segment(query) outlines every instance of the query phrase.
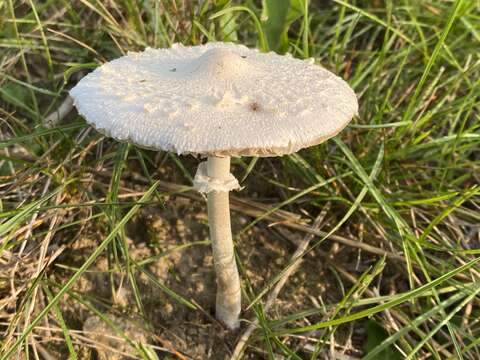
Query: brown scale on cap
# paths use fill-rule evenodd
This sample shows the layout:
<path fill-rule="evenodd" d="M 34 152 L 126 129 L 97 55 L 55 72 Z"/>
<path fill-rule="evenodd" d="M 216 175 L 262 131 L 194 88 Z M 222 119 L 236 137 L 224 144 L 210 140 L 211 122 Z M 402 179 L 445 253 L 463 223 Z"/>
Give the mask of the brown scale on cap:
<path fill-rule="evenodd" d="M 250 103 L 249 106 L 250 111 L 255 112 L 259 112 L 261 110 L 261 106 L 258 102 L 254 101 Z"/>

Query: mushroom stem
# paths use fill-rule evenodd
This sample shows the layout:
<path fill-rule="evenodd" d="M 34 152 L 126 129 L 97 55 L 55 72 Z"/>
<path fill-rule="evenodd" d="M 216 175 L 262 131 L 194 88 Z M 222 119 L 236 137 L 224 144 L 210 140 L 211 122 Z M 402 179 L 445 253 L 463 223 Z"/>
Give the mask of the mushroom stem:
<path fill-rule="evenodd" d="M 231 229 L 229 201 L 229 191 L 212 191 L 207 194 L 208 201 L 207 206 L 209 223 L 217 285 L 216 306 L 216 317 L 227 325 L 228 328 L 233 329 L 237 328 L 239 324 L 239 316 L 241 309 L 241 298 L 240 281 L 234 253 Z M 217 180 L 222 181 L 227 180 L 230 174 L 230 157 L 221 157 L 209 156 L 207 162 L 207 175 L 213 180 Z"/>

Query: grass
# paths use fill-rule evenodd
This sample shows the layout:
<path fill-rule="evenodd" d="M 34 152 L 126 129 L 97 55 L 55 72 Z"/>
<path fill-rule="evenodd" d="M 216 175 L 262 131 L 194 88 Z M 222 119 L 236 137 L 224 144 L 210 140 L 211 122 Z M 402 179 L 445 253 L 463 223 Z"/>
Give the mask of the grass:
<path fill-rule="evenodd" d="M 52 125 L 47 119 L 64 102 L 68 90 L 88 71 L 131 50 L 169 46 L 176 41 L 191 45 L 215 40 L 234 41 L 265 50 L 288 51 L 298 58 L 314 57 L 318 63 L 344 77 L 359 95 L 360 111 L 349 127 L 333 140 L 291 156 L 274 159 L 234 159 L 233 166 L 245 189 L 238 196 L 268 205 L 259 213 L 241 206 L 234 214 L 248 214 L 246 223 L 237 223 L 235 232 L 244 291 L 244 319 L 259 321 L 243 353 L 248 358 L 323 359 L 345 354 L 354 358 L 377 359 L 478 359 L 480 355 L 479 305 L 480 199 L 480 1 L 472 0 L 394 1 L 390 0 L 190 1 L 28 1 L 0 0 L 0 301 L 1 358 L 90 358 L 84 350 L 96 346 L 82 331 L 82 319 L 96 315 L 140 359 L 196 357 L 201 346 L 213 349 L 212 358 L 230 355 L 239 334 L 228 334 L 212 317 L 213 295 L 204 303 L 182 283 L 182 270 L 171 265 L 167 282 L 151 272 L 162 261 L 194 251 L 208 254 L 208 239 L 187 237 L 173 247 L 160 241 L 152 227 L 142 230 L 150 252 L 139 259 L 131 228 L 151 213 L 183 214 L 172 199 L 188 199 L 202 212 L 204 200 L 191 192 L 190 184 L 198 160 L 144 150 L 101 137 L 73 111 Z M 159 327 L 152 317 L 151 299 L 142 292 L 152 287 L 174 304 L 178 321 L 194 327 L 215 329 L 215 347 L 200 337 L 185 337 L 186 347 L 168 337 L 176 326 Z M 311 229 L 311 223 L 325 207 L 330 207 L 321 228 L 303 255 L 305 259 L 288 283 L 275 310 L 263 312 L 262 302 L 290 265 L 291 241 Z M 255 265 L 247 255 L 248 240 L 261 249 L 265 242 L 286 257 L 279 267 L 259 258 Z M 109 297 L 82 291 L 79 283 L 94 274 L 105 274 Z M 113 313 L 124 322 L 138 317 L 150 340 L 141 342 L 108 316 Z M 127 310 L 118 304 L 123 295 L 117 279 L 121 277 L 131 293 Z M 73 250 L 88 238 L 93 242 L 78 253 Z M 207 223 L 200 217 L 197 221 L 204 235 Z M 328 290 L 320 291 L 311 285 L 323 284 Z M 300 214 L 302 221 L 284 221 Z"/>

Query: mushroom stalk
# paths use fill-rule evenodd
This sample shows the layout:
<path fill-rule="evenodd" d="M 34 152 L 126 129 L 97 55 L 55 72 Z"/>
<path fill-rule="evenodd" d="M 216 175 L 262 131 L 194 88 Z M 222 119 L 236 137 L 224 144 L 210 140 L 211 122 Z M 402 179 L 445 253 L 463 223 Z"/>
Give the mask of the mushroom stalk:
<path fill-rule="evenodd" d="M 207 194 L 208 203 L 207 204 L 209 224 L 217 283 L 216 308 L 216 317 L 227 325 L 231 329 L 237 328 L 239 324 L 239 316 L 241 309 L 241 295 L 239 275 L 235 259 L 231 229 L 229 199 L 229 190 L 223 191 L 212 191 Z M 230 157 L 221 157 L 209 156 L 207 162 L 207 174 L 212 180 L 225 181 L 229 179 L 230 173 Z"/>

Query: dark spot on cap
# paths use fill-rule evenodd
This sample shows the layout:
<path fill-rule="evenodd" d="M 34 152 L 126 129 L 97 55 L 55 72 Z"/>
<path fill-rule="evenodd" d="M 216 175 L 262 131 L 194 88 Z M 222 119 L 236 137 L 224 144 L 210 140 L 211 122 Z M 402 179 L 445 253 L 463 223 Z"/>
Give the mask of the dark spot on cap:
<path fill-rule="evenodd" d="M 171 72 L 176 72 L 177 69 L 175 68 L 170 69 Z"/>
<path fill-rule="evenodd" d="M 140 82 L 141 83 L 142 83 L 146 81 L 147 80 L 143 79 L 138 81 Z"/>
<path fill-rule="evenodd" d="M 247 56 L 245 55 L 241 55 L 241 58 L 247 58 Z"/>
<path fill-rule="evenodd" d="M 253 102 L 252 102 L 248 105 L 250 110 L 251 111 L 253 112 L 257 112 L 261 110 L 261 107 L 259 103 L 255 101 Z"/>

